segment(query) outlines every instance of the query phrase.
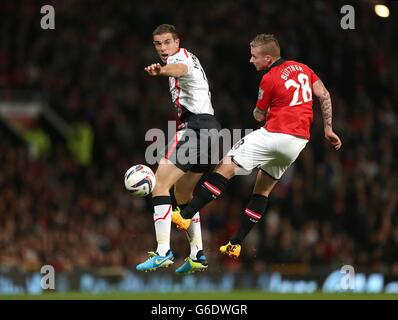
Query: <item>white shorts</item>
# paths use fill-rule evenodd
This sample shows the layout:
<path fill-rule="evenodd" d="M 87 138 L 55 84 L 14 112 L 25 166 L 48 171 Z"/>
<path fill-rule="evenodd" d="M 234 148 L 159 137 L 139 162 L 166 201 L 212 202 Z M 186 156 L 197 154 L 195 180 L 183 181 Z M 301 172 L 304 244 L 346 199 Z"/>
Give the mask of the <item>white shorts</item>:
<path fill-rule="evenodd" d="M 234 163 L 247 171 L 251 171 L 255 168 L 259 168 L 276 180 L 280 179 L 283 174 L 296 159 L 309 140 L 302 138 L 287 134 L 273 132 L 269 132 L 263 127 L 252 132 L 244 137 L 236 143 L 227 155 L 231 157 Z"/>

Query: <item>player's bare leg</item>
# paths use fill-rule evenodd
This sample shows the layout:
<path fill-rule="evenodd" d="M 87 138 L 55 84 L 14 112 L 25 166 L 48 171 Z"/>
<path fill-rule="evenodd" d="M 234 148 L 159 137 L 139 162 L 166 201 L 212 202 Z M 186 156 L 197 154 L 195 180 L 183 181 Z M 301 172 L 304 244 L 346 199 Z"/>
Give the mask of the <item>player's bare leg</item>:
<path fill-rule="evenodd" d="M 140 271 L 149 271 L 154 270 L 160 267 L 166 267 L 173 263 L 174 257 L 170 249 L 170 236 L 171 226 L 172 204 L 169 189 L 185 174 L 182 170 L 176 167 L 172 162 L 167 159 L 163 158 L 160 162 L 155 174 L 157 182 L 152 193 L 152 200 L 154 208 L 154 212 L 153 216 L 154 220 L 157 244 L 156 252 L 149 252 L 149 258 L 144 262 L 135 267 Z"/>
<path fill-rule="evenodd" d="M 235 259 L 239 257 L 241 249 L 241 245 L 244 239 L 251 230 L 263 216 L 267 209 L 268 197 L 277 183 L 278 180 L 274 179 L 263 170 L 258 170 L 257 176 L 255 185 L 252 196 L 240 219 L 240 225 L 238 231 L 226 245 L 220 247 L 220 252 Z"/>
<path fill-rule="evenodd" d="M 232 161 L 231 157 L 227 156 L 223 158 L 214 171 L 215 172 L 220 174 L 228 180 L 235 176 L 236 174 L 239 170 L 240 169 L 238 165 Z"/>
<path fill-rule="evenodd" d="M 183 265 L 176 269 L 176 273 L 190 273 L 207 269 L 207 262 L 203 250 L 201 227 L 199 212 L 197 212 L 194 216 L 187 230 L 187 237 L 190 243 L 190 255 L 184 261 Z M 177 214 L 179 210 L 183 209 L 192 198 L 194 190 L 203 173 L 186 172 L 177 182 L 174 186 L 174 193 L 178 207 L 178 210 L 174 211 L 172 218 Z"/>
<path fill-rule="evenodd" d="M 152 193 L 152 197 L 161 196 L 170 196 L 170 189 L 185 173 L 171 162 L 170 160 L 163 158 L 159 161 L 159 165 L 155 173 L 156 179 L 156 184 Z"/>
<path fill-rule="evenodd" d="M 200 179 L 202 177 L 203 173 L 198 173 L 187 171 L 174 185 L 174 194 L 178 205 L 187 203 L 192 199 L 194 188 L 195 190 L 196 185 Z"/>
<path fill-rule="evenodd" d="M 259 194 L 268 197 L 274 188 L 278 181 L 272 177 L 262 170 L 259 170 L 257 174 L 256 181 L 253 191 L 253 194 Z"/>

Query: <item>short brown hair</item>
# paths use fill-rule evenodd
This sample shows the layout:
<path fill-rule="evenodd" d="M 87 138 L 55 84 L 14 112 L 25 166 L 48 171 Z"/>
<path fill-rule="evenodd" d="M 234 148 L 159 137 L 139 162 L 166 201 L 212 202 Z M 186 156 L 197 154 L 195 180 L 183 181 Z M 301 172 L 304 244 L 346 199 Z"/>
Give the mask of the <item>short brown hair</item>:
<path fill-rule="evenodd" d="M 250 42 L 250 46 L 253 47 L 257 47 L 261 46 L 263 47 L 262 51 L 264 52 L 262 53 L 268 54 L 275 58 L 280 57 L 280 48 L 279 44 L 277 40 L 274 36 L 273 34 L 259 34 Z"/>
<path fill-rule="evenodd" d="M 174 25 L 166 24 L 161 24 L 153 31 L 152 36 L 159 35 L 167 33 L 171 33 L 173 37 L 173 39 L 177 39 L 179 38 L 178 34 Z"/>

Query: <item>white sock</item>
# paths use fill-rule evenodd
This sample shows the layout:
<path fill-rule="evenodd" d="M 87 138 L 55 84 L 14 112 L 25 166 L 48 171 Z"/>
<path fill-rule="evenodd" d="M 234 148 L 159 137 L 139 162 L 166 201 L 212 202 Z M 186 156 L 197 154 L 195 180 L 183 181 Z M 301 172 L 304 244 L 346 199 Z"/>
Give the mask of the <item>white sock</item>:
<path fill-rule="evenodd" d="M 153 215 L 155 227 L 156 237 L 157 243 L 158 243 L 156 251 L 160 256 L 165 256 L 167 252 L 170 248 L 170 242 L 171 222 L 172 204 L 166 204 L 164 205 L 160 205 L 154 206 L 154 215 Z"/>
<path fill-rule="evenodd" d="M 193 217 L 191 221 L 191 223 L 187 231 L 188 241 L 189 239 L 190 245 L 190 258 L 194 260 L 196 260 L 198 251 L 203 250 L 202 236 L 201 231 L 201 225 L 199 212 L 197 212 Z"/>

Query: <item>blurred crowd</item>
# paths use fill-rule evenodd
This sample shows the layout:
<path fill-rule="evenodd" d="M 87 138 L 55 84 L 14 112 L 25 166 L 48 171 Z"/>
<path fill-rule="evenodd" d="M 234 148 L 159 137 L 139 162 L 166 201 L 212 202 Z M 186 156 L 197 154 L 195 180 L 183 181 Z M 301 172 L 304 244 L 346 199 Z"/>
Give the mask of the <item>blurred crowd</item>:
<path fill-rule="evenodd" d="M 207 73 L 217 118 L 225 128 L 257 128 L 251 113 L 255 104 L 260 76 L 249 62 L 249 43 L 257 33 L 273 33 L 279 40 L 284 58 L 297 60 L 309 65 L 322 79 L 332 96 L 334 129 L 342 138 L 343 148 L 336 153 L 323 137 L 323 128 L 319 103 L 315 102 L 311 141 L 274 190 L 268 212 L 247 238 L 240 261 L 233 261 L 218 255 L 218 249 L 237 228 L 240 215 L 249 198 L 254 181 L 254 175 L 234 178 L 223 197 L 206 207 L 202 213 L 203 239 L 211 270 L 260 271 L 281 268 L 296 270 L 309 270 L 316 266 L 340 266 L 348 264 L 374 270 L 398 272 L 398 129 L 397 125 L 398 83 L 397 42 L 392 40 L 397 31 L 397 3 L 391 3 L 393 16 L 383 21 L 374 14 L 368 1 L 353 2 L 356 12 L 356 30 L 342 30 L 340 8 L 347 1 L 206 1 L 194 2 L 76 1 L 46 1 L 55 7 L 55 30 L 42 30 L 40 8 L 36 0 L 0 2 L 0 97 L 1 101 L 17 99 L 15 92 L 40 92 L 56 112 L 69 123 L 84 121 L 90 124 L 94 133 L 93 159 L 89 166 L 81 166 L 73 160 L 64 141 L 54 134 L 51 152 L 33 159 L 24 144 L 1 124 L 0 133 L 0 268 L 35 270 L 44 264 L 53 264 L 57 270 L 71 270 L 115 266 L 133 268 L 156 244 L 149 199 L 132 198 L 123 188 L 123 174 L 131 164 L 145 163 L 145 132 L 152 128 L 167 128 L 167 120 L 177 119 L 169 97 L 167 78 L 148 77 L 142 68 L 158 59 L 153 49 L 151 35 L 154 28 L 161 23 L 173 23 L 180 32 L 182 46 L 197 55 Z M 185 234 L 172 227 L 172 248 L 180 262 L 190 250 Z"/>

